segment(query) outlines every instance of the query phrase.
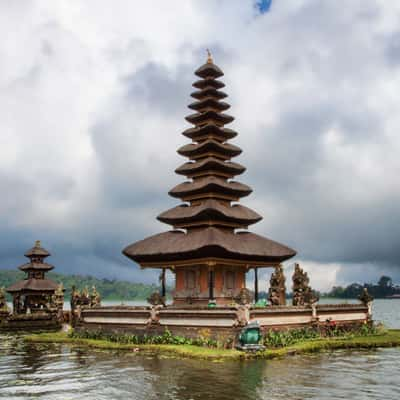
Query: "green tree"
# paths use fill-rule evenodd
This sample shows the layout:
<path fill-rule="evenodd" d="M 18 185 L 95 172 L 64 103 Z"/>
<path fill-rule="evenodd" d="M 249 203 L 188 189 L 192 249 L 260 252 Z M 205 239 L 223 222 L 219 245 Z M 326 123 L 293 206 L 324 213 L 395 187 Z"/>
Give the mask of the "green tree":
<path fill-rule="evenodd" d="M 393 283 L 392 284 L 392 279 L 388 276 L 381 276 L 378 282 L 378 286 L 382 287 L 383 288 L 387 288 L 392 287 Z"/>

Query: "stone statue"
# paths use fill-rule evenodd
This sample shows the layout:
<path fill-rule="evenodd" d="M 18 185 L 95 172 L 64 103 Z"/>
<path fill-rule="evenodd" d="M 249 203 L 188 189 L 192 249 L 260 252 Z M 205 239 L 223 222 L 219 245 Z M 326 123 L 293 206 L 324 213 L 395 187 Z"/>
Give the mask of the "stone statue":
<path fill-rule="evenodd" d="M 58 310 L 62 310 L 64 305 L 64 288 L 62 282 L 57 288 L 54 294 L 54 304 Z"/>
<path fill-rule="evenodd" d="M 92 292 L 90 296 L 90 306 L 92 307 L 96 307 L 101 306 L 101 299 L 100 295 L 97 291 L 95 286 L 92 287 Z"/>
<path fill-rule="evenodd" d="M 75 286 L 72 286 L 71 297 L 71 310 L 75 310 L 81 307 L 97 307 L 101 306 L 101 297 L 97 290 L 95 286 L 92 287 L 92 291 L 89 295 L 89 289 L 86 286 L 81 292 L 77 290 Z"/>
<path fill-rule="evenodd" d="M 365 305 L 367 305 L 373 301 L 373 298 L 369 293 L 367 289 L 368 288 L 363 288 L 363 290 L 360 296 L 358 297 L 361 302 Z"/>
<path fill-rule="evenodd" d="M 307 304 L 311 305 L 319 301 L 319 296 L 314 292 L 316 291 L 312 290 L 310 286 L 307 286 L 304 291 L 304 303 Z"/>
<path fill-rule="evenodd" d="M 269 295 L 268 299 L 269 301 L 272 306 L 279 306 L 280 304 L 280 298 L 276 290 L 275 290 L 271 288 L 269 290 Z"/>
<path fill-rule="evenodd" d="M 81 297 L 80 293 L 76 288 L 74 284 L 72 287 L 71 293 L 71 297 L 70 301 L 71 305 L 71 310 L 74 310 L 79 305 L 80 301 L 80 297 Z"/>
<path fill-rule="evenodd" d="M 84 286 L 86 287 L 82 290 L 80 298 L 80 305 L 83 306 L 90 306 L 90 298 L 89 291 L 87 286 Z"/>
<path fill-rule="evenodd" d="M 293 299 L 292 304 L 295 306 L 303 306 L 304 304 L 304 296 L 301 288 L 298 288 L 297 290 L 293 292 Z"/>
<path fill-rule="evenodd" d="M 285 280 L 286 280 L 284 275 L 282 266 L 278 265 L 275 270 L 272 274 L 270 280 L 270 284 L 268 300 L 270 301 L 271 305 L 286 305 L 286 295 Z"/>
<path fill-rule="evenodd" d="M 294 272 L 293 277 L 293 305 L 298 306 L 311 305 L 317 302 L 319 298 L 311 288 L 309 285 L 309 278 L 307 273 L 302 269 L 298 263 L 296 263 Z"/>
<path fill-rule="evenodd" d="M 8 312 L 8 308 L 6 298 L 5 291 L 3 287 L 1 288 L 0 289 L 0 312 Z"/>
<path fill-rule="evenodd" d="M 249 289 L 245 288 L 242 288 L 239 293 L 235 300 L 238 304 L 244 305 L 252 303 L 253 297 Z"/>
<path fill-rule="evenodd" d="M 154 306 L 156 306 L 160 305 L 165 306 L 165 298 L 163 298 L 159 292 L 155 292 L 151 294 L 149 298 L 147 298 L 148 303 Z"/>

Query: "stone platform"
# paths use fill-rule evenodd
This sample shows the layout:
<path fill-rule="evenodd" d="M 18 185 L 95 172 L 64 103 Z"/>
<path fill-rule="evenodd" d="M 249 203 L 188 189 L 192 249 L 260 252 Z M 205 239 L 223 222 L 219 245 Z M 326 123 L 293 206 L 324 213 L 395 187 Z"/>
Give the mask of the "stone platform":
<path fill-rule="evenodd" d="M 8 315 L 0 321 L 0 332 L 7 332 L 24 331 L 28 332 L 37 331 L 53 331 L 61 329 L 62 323 L 58 319 L 56 314 L 46 313 L 37 313 L 33 314 Z"/>
<path fill-rule="evenodd" d="M 346 326 L 350 327 L 363 324 L 371 319 L 370 312 L 368 306 L 361 304 L 341 304 L 337 305 L 291 306 L 278 306 L 256 307 L 252 306 L 220 307 L 211 308 L 195 306 L 178 307 L 170 306 L 165 307 L 157 306 L 117 306 L 82 309 L 79 316 L 75 320 L 75 329 L 92 331 L 99 330 L 106 332 L 123 333 L 139 335 L 162 334 L 167 328 L 172 334 L 195 338 L 206 334 L 212 338 L 230 337 L 234 339 L 242 327 L 253 321 L 258 321 L 262 331 L 272 330 L 284 330 L 312 326 L 323 327 L 329 325 Z"/>

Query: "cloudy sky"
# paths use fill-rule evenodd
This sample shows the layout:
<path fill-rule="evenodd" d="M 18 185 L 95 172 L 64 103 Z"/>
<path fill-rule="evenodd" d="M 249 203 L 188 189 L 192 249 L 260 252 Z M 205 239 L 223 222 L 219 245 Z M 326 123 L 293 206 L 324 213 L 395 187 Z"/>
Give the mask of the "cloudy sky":
<path fill-rule="evenodd" d="M 400 283 L 400 181 L 400 3 L 383 0 L 275 0 L 261 4 L 253 0 L 139 1 L 89 1 L 0 1 L 0 269 L 12 269 L 23 262 L 22 254 L 38 238 L 53 254 L 51 261 L 60 272 L 93 274 L 98 276 L 147 282 L 156 281 L 156 273 L 141 270 L 121 254 L 122 247 L 146 236 L 169 229 L 154 219 L 159 213 L 177 204 L 166 192 L 183 179 L 172 172 L 183 160 L 175 150 L 188 141 L 180 133 L 189 126 L 183 119 L 187 115 L 194 70 L 206 60 L 205 48 L 211 48 L 215 61 L 225 72 L 224 82 L 236 121 L 231 125 L 240 135 L 232 141 L 244 150 L 237 160 L 249 169 L 239 179 L 254 188 L 253 194 L 242 201 L 264 216 L 264 220 L 253 227 L 253 231 L 290 245 L 298 251 L 297 259 L 310 272 L 313 286 L 319 289 L 355 281 L 374 281 L 385 272 Z"/>

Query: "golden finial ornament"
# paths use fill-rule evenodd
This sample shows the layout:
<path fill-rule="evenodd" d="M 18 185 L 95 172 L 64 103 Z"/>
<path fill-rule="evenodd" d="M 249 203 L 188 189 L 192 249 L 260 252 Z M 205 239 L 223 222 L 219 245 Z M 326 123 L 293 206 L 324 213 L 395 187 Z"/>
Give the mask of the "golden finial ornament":
<path fill-rule="evenodd" d="M 40 240 L 36 240 L 35 243 L 35 247 L 37 248 L 41 247 L 41 241 Z"/>
<path fill-rule="evenodd" d="M 211 63 L 209 64 L 213 63 L 213 61 L 211 53 L 209 49 L 206 49 L 207 53 L 207 63 Z"/>

